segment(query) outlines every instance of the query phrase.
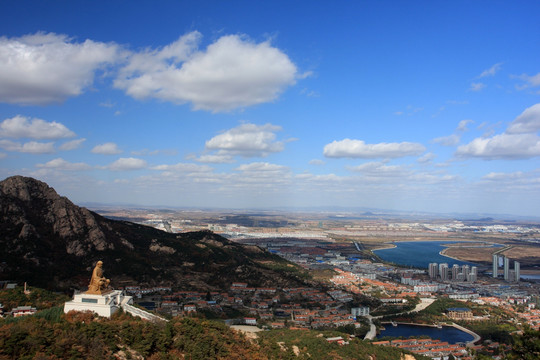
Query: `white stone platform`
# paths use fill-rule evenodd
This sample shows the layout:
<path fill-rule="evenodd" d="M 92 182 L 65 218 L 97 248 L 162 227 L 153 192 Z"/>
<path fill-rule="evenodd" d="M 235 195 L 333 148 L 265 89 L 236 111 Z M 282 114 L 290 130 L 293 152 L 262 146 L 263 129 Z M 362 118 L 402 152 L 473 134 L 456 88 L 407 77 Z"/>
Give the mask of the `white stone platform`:
<path fill-rule="evenodd" d="M 102 295 L 81 293 L 75 294 L 73 300 L 65 303 L 64 310 L 64 314 L 72 310 L 81 311 L 92 311 L 103 317 L 109 317 L 125 305 L 132 304 L 134 299 L 130 296 L 125 296 L 121 290 L 113 290 Z"/>

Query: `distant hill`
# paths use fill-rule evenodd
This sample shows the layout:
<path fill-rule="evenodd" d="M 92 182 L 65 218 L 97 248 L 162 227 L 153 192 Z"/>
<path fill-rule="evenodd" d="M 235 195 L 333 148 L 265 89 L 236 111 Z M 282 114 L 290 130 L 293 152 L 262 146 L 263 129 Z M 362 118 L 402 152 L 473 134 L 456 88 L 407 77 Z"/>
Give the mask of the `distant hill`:
<path fill-rule="evenodd" d="M 171 234 L 149 227 L 125 221 L 118 221 L 105 218 L 85 208 L 78 207 L 65 197 L 59 196 L 56 191 L 45 183 L 29 177 L 13 176 L 0 182 L 0 280 L 27 281 L 33 285 L 51 289 L 83 288 L 87 285 L 94 265 L 99 259 L 104 262 L 105 276 L 111 279 L 115 287 L 136 283 L 150 285 L 162 284 L 200 290 L 225 289 L 234 281 L 246 282 L 252 286 L 291 286 L 303 284 L 305 275 L 300 268 L 257 247 L 240 245 L 208 231 L 179 234 Z"/>

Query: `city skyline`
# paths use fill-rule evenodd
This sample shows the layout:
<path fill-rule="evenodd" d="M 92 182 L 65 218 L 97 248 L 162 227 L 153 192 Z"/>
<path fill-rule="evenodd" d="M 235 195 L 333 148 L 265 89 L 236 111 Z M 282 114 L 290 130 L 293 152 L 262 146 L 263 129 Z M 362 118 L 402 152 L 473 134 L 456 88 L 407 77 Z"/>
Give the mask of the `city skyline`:
<path fill-rule="evenodd" d="M 228 5 L 217 1 L 190 3 L 166 2 L 56 2 L 24 1 L 0 3 L 0 177 L 20 174 L 41 179 L 75 202 L 121 203 L 183 207 L 250 208 L 358 207 L 405 211 L 510 214 L 539 217 L 540 179 L 540 59 L 538 14 L 540 4 L 531 0 L 513 4 L 504 2 L 402 3 L 388 1 L 330 5 L 324 2 L 275 2 L 261 5 L 241 0 Z"/>

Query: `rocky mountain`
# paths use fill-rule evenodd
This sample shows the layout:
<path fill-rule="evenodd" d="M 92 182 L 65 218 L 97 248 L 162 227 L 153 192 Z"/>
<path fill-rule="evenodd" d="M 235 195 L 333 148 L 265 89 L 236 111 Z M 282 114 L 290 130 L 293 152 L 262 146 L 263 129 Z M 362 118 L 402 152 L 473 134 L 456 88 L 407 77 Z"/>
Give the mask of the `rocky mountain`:
<path fill-rule="evenodd" d="M 56 191 L 45 183 L 28 177 L 14 176 L 0 182 L 0 280 L 27 281 L 33 285 L 51 289 L 84 288 L 88 283 L 92 268 L 98 260 L 103 260 L 105 273 L 115 287 L 133 284 L 143 284 L 150 285 L 163 284 L 190 289 L 207 290 L 228 288 L 233 281 L 242 281 L 254 286 L 292 286 L 304 283 L 302 270 L 280 258 L 257 247 L 239 245 L 209 231 L 180 234 L 171 234 L 149 227 L 129 222 L 108 219 L 84 208 L 76 206 L 68 198 L 59 196 Z"/>

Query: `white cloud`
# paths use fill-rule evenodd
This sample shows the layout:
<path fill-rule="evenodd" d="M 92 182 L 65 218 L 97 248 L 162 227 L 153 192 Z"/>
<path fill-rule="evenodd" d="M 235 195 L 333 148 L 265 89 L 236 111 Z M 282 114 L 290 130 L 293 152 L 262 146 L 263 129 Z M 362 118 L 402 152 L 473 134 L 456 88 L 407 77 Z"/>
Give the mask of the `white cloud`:
<path fill-rule="evenodd" d="M 540 103 L 532 106 L 528 108 L 513 121 L 509 126 L 506 131 L 507 133 L 512 134 L 535 133 L 540 131 Z"/>
<path fill-rule="evenodd" d="M 323 165 L 326 163 L 322 160 L 318 159 L 313 159 L 309 161 L 309 164 L 312 165 Z"/>
<path fill-rule="evenodd" d="M 325 146 L 323 152 L 325 157 L 340 158 L 346 157 L 351 158 L 396 158 L 408 156 L 419 155 L 425 151 L 425 147 L 418 143 L 405 142 L 397 143 L 389 143 L 367 144 L 361 140 L 344 139 L 340 141 L 335 141 Z"/>
<path fill-rule="evenodd" d="M 21 152 L 37 154 L 54 153 L 55 151 L 54 147 L 54 143 L 50 142 L 46 143 L 32 141 L 30 142 L 24 143 L 22 146 Z"/>
<path fill-rule="evenodd" d="M 44 104 L 63 101 L 68 97 L 80 95 L 84 89 L 92 84 L 95 71 L 107 63 L 111 63 L 117 60 L 118 49 L 117 45 L 91 41 L 87 40 L 81 43 L 75 43 L 65 35 L 38 33 L 17 38 L 0 37 L 0 57 L 2 61 L 0 68 L 0 102 L 23 104 Z"/>
<path fill-rule="evenodd" d="M 36 166 L 40 168 L 53 169 L 59 170 L 76 171 L 87 170 L 91 169 L 91 166 L 85 163 L 72 163 L 65 160 L 61 158 L 56 158 L 44 164 L 37 164 Z"/>
<path fill-rule="evenodd" d="M 513 76 L 525 82 L 525 84 L 520 85 L 516 86 L 518 90 L 523 90 L 532 87 L 536 87 L 540 86 L 540 73 L 537 73 L 539 74 L 528 76 L 530 75 L 524 74 L 517 76 Z"/>
<path fill-rule="evenodd" d="M 0 153 L 0 159 L 6 158 L 7 156 L 7 154 L 5 153 Z"/>
<path fill-rule="evenodd" d="M 66 142 L 59 147 L 60 150 L 69 151 L 69 150 L 73 150 L 79 148 L 84 141 L 86 141 L 85 137 L 80 139 L 72 140 L 73 141 Z"/>
<path fill-rule="evenodd" d="M 479 76 L 479 78 L 494 76 L 501 68 L 502 63 L 499 63 L 495 64 L 491 67 L 490 68 L 483 71 Z"/>
<path fill-rule="evenodd" d="M 57 139 L 73 137 L 76 135 L 62 124 L 55 122 L 47 122 L 41 119 L 36 118 L 32 119 L 19 115 L 12 118 L 6 119 L 0 123 L 0 137 L 17 138 L 49 139 Z"/>
<path fill-rule="evenodd" d="M 129 158 L 120 158 L 107 166 L 108 169 L 114 171 L 118 171 L 137 170 L 142 169 L 147 167 L 147 161 L 140 159 L 131 157 Z"/>
<path fill-rule="evenodd" d="M 179 163 L 171 165 L 164 164 L 151 167 L 152 170 L 175 172 L 187 173 L 202 172 L 208 172 L 213 170 L 210 166 L 194 164 L 190 163 Z"/>
<path fill-rule="evenodd" d="M 439 174 L 425 173 L 419 173 L 411 176 L 409 180 L 423 185 L 428 184 L 433 184 L 452 183 L 458 180 L 460 176 L 454 175 L 445 174 L 441 175 Z"/>
<path fill-rule="evenodd" d="M 425 154 L 416 160 L 420 163 L 428 163 L 432 161 L 436 156 L 435 154 L 430 152 Z"/>
<path fill-rule="evenodd" d="M 112 108 L 116 106 L 116 103 L 114 103 L 110 101 L 105 101 L 107 102 L 103 102 L 99 104 L 99 106 L 107 108 Z"/>
<path fill-rule="evenodd" d="M 523 178 L 523 172 L 519 171 L 518 172 L 508 173 L 503 173 L 491 172 L 481 178 L 484 180 L 491 180 L 495 181 L 504 180 L 514 180 L 518 179 Z"/>
<path fill-rule="evenodd" d="M 295 83 L 297 76 L 297 69 L 286 54 L 271 45 L 268 41 L 256 44 L 243 36 L 235 35 L 224 36 L 208 46 L 203 52 L 198 50 L 201 34 L 195 31 L 181 37 L 171 44 L 159 50 L 149 50 L 132 56 L 127 66 L 123 68 L 115 82 L 115 87 L 126 90 L 127 94 L 137 99 L 154 98 L 179 104 L 190 102 L 195 110 L 208 110 L 213 112 L 226 111 L 272 101 L 287 87 Z"/>
<path fill-rule="evenodd" d="M 477 157 L 487 159 L 525 159 L 540 156 L 540 138 L 537 134 L 540 129 L 540 104 L 535 104 L 524 111 L 510 123 L 505 133 L 489 137 L 477 138 L 472 141 L 468 144 L 458 147 L 456 155 L 460 157 Z"/>
<path fill-rule="evenodd" d="M 38 142 L 33 141 L 22 144 L 21 143 L 8 140 L 0 140 L 0 147 L 8 151 L 27 153 L 38 154 L 54 153 L 55 151 L 53 142 L 44 143 Z"/>
<path fill-rule="evenodd" d="M 454 134 L 446 136 L 438 137 L 432 140 L 431 143 L 436 143 L 443 146 L 449 146 L 449 147 L 457 145 L 461 139 L 461 133 L 468 131 L 468 125 L 474 122 L 473 120 L 463 120 L 459 122 Z"/>
<path fill-rule="evenodd" d="M 281 165 L 273 164 L 266 162 L 254 162 L 256 163 L 244 164 L 241 165 L 234 170 L 245 172 L 256 172 L 261 173 L 280 172 L 287 171 L 288 167 Z"/>
<path fill-rule="evenodd" d="M 232 156 L 237 155 L 245 157 L 263 157 L 272 153 L 284 151 L 284 143 L 281 141 L 276 141 L 276 136 L 275 132 L 280 131 L 281 127 L 270 124 L 261 125 L 249 124 L 243 124 L 216 136 L 206 142 L 205 146 L 207 150 L 219 150 L 217 155 L 227 155 Z"/>
<path fill-rule="evenodd" d="M 496 191 L 500 191 L 501 188 L 506 192 L 510 190 L 516 190 L 525 191 L 530 197 L 534 190 L 540 190 L 540 177 L 537 169 L 536 171 L 526 172 L 522 172 L 520 171 L 508 173 L 496 172 L 492 172 L 482 177 L 480 184 L 487 184 Z"/>
<path fill-rule="evenodd" d="M 256 163 L 242 164 L 234 170 L 241 172 L 233 176 L 230 182 L 232 186 L 243 186 L 247 184 L 252 185 L 259 189 L 264 188 L 270 188 L 279 184 L 285 184 L 290 182 L 291 176 L 290 169 L 286 166 L 264 162 L 254 162 Z"/>
<path fill-rule="evenodd" d="M 459 146 L 455 154 L 459 157 L 476 157 L 489 160 L 494 159 L 525 159 L 540 156 L 540 137 L 534 134 L 508 134 L 504 133 L 490 138 L 477 138 L 465 145 Z"/>
<path fill-rule="evenodd" d="M 411 173 L 406 167 L 397 165 L 387 165 L 383 162 L 369 162 L 360 165 L 347 167 L 349 170 L 362 173 L 364 176 L 375 177 L 405 177 L 411 174 Z"/>
<path fill-rule="evenodd" d="M 443 146 L 454 146 L 458 144 L 460 140 L 460 136 L 455 134 L 452 134 L 452 135 L 440 137 L 433 139 L 432 142 L 435 143 L 439 144 Z"/>
<path fill-rule="evenodd" d="M 406 110 L 404 111 L 395 111 L 393 114 L 397 116 L 400 116 L 406 113 L 409 116 L 411 116 L 415 114 L 424 110 L 424 108 L 422 107 L 416 107 L 412 105 L 407 105 Z"/>
<path fill-rule="evenodd" d="M 230 155 L 206 154 L 208 155 L 202 155 L 199 157 L 194 159 L 197 161 L 203 163 L 217 163 L 215 164 L 222 163 L 232 163 L 236 160 Z"/>
<path fill-rule="evenodd" d="M 122 150 L 119 149 L 116 143 L 110 142 L 102 144 L 101 144 L 94 147 L 91 151 L 93 153 L 107 155 L 114 155 L 122 153 Z"/>
<path fill-rule="evenodd" d="M 178 151 L 174 149 L 151 150 L 148 149 L 143 149 L 141 150 L 131 151 L 131 154 L 137 156 L 152 156 L 161 155 L 174 156 L 178 154 Z"/>
<path fill-rule="evenodd" d="M 486 84 L 482 83 L 471 83 L 469 90 L 472 91 L 479 91 L 485 88 L 486 86 Z"/>
<path fill-rule="evenodd" d="M 459 122 L 457 129 L 457 131 L 461 132 L 468 131 L 467 126 L 468 125 L 474 123 L 474 121 L 472 120 L 463 120 Z"/>

